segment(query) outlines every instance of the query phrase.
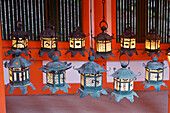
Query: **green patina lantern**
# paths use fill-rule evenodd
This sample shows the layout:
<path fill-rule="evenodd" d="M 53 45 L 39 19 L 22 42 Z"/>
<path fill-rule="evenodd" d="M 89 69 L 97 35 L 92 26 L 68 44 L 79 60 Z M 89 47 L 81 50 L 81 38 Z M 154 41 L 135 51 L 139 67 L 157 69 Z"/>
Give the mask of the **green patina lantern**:
<path fill-rule="evenodd" d="M 118 102 L 125 97 L 129 100 L 131 101 L 129 102 L 134 102 L 134 100 L 133 95 L 137 97 L 139 96 L 136 94 L 137 93 L 133 91 L 134 85 L 134 81 L 136 78 L 136 76 L 140 76 L 140 72 L 139 75 L 134 74 L 130 69 L 129 67 L 127 70 L 126 66 L 127 67 L 130 61 L 128 56 L 127 56 L 127 53 L 126 56 L 128 57 L 128 63 L 125 62 L 121 63 L 122 68 L 120 68 L 120 69 L 116 71 L 111 75 L 110 76 L 114 77 L 114 90 L 111 94 L 110 100 L 113 96 L 114 94 L 115 96 L 115 101 Z M 120 58 L 122 55 L 124 54 L 120 55 Z M 115 68 L 114 69 L 115 71 Z"/>
<path fill-rule="evenodd" d="M 22 22 L 18 21 L 18 23 L 17 30 L 12 32 L 10 35 L 12 40 L 12 46 L 11 50 L 8 51 L 4 53 L 6 57 L 10 55 L 11 54 L 13 54 L 16 49 L 20 49 L 27 57 L 28 53 L 29 50 L 29 52 L 31 51 L 27 48 L 28 44 L 28 37 L 31 35 L 29 34 L 31 33 L 27 32 L 21 30 L 22 26 Z"/>
<path fill-rule="evenodd" d="M 71 65 L 71 63 L 67 64 L 67 62 L 62 62 L 58 61 L 59 59 L 60 58 L 56 55 L 55 54 L 52 58 L 53 61 L 51 61 L 45 65 L 41 66 L 43 67 L 39 69 L 44 72 L 45 73 L 46 73 L 47 82 L 46 86 L 41 90 L 44 91 L 44 90 L 49 88 L 51 93 L 56 93 L 56 90 L 57 92 L 60 88 L 60 90 L 66 92 L 64 93 L 68 93 L 68 87 L 71 88 L 66 82 L 65 78 L 66 70 L 71 68 L 73 66 L 69 66 Z"/>
<path fill-rule="evenodd" d="M 97 98 L 101 97 L 100 96 L 100 92 L 101 93 L 105 95 L 109 95 L 108 94 L 105 90 L 105 89 L 102 88 L 103 84 L 102 82 L 103 80 L 103 72 L 104 72 L 108 71 L 106 70 L 102 67 L 98 64 L 94 62 L 95 58 L 95 57 L 90 55 L 90 52 L 89 55 L 89 62 L 84 64 L 79 68 L 74 69 L 77 70 L 81 75 L 81 88 L 78 89 L 77 93 L 81 92 L 80 93 L 80 98 L 82 98 L 88 95 L 89 93 L 92 97 Z"/>
<path fill-rule="evenodd" d="M 145 81 L 140 85 L 145 84 L 144 89 L 148 89 L 149 87 L 154 86 L 154 87 L 156 91 L 160 91 L 161 84 L 162 85 L 166 87 L 167 87 L 165 83 L 163 83 L 164 72 L 165 66 L 164 68 L 164 63 L 162 62 L 158 62 L 157 63 L 158 59 L 155 55 L 155 57 L 151 57 L 152 59 L 152 61 L 150 61 L 146 64 L 148 65 L 143 64 L 143 67 L 145 67 Z"/>
<path fill-rule="evenodd" d="M 9 94 L 12 94 L 15 89 L 16 88 L 20 88 L 22 94 L 26 94 L 28 91 L 27 92 L 27 87 L 30 86 L 35 90 L 35 88 L 31 82 L 30 81 L 30 65 L 34 64 L 29 61 L 34 58 L 31 57 L 31 55 L 29 60 L 27 60 L 24 58 L 20 56 L 22 51 L 20 49 L 16 49 L 18 50 L 15 50 L 13 57 L 10 61 L 9 63 L 5 62 L 5 67 L 9 69 L 9 75 L 10 83 L 7 84 L 6 89 L 9 86 L 10 87 Z"/>
<path fill-rule="evenodd" d="M 47 25 L 47 29 L 42 31 L 43 32 L 39 35 L 41 39 L 41 48 L 39 52 L 39 56 L 42 57 L 46 52 L 50 58 L 54 55 L 55 51 L 56 52 L 61 56 L 61 54 L 59 50 L 58 49 L 58 39 L 60 35 L 57 33 L 56 33 L 55 29 L 52 25 L 48 24 L 50 25 Z"/>

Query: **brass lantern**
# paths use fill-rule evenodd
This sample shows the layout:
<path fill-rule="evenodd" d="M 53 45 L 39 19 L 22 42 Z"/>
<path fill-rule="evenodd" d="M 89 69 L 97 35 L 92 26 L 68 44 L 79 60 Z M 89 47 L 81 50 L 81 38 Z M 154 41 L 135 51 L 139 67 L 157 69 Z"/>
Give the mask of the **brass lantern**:
<path fill-rule="evenodd" d="M 144 89 L 148 89 L 149 87 L 154 86 L 154 87 L 156 91 L 160 91 L 161 84 L 162 85 L 166 87 L 167 87 L 165 83 L 163 83 L 164 72 L 165 66 L 164 68 L 164 63 L 162 62 L 158 62 L 158 58 L 155 56 L 156 57 L 152 57 L 152 61 L 150 61 L 146 64 L 148 65 L 143 64 L 143 67 L 145 67 L 145 81 L 140 85 L 145 84 Z"/>
<path fill-rule="evenodd" d="M 102 0 L 103 6 L 103 20 L 99 23 L 101 24 L 99 24 L 102 31 L 102 33 L 98 34 L 97 37 L 93 37 L 96 42 L 96 52 L 95 57 L 96 59 L 100 58 L 100 57 L 104 59 L 108 59 L 110 56 L 115 57 L 113 53 L 112 52 L 112 39 L 114 39 L 114 37 L 109 35 L 110 34 L 105 33 L 106 29 L 107 31 L 108 25 L 106 21 L 105 22 L 104 11 L 105 8 L 104 7 L 105 0 Z"/>
<path fill-rule="evenodd" d="M 85 51 L 88 52 L 85 48 L 85 37 L 88 37 L 82 32 L 80 32 L 78 27 L 75 27 L 75 31 L 74 32 L 70 34 L 69 39 L 69 44 L 70 48 L 65 54 L 69 53 L 70 51 L 71 53 L 71 57 L 73 57 L 78 53 L 80 53 L 84 58 L 85 56 Z"/>
<path fill-rule="evenodd" d="M 122 54 L 126 52 L 129 56 L 132 56 L 134 52 L 137 56 L 138 54 L 136 50 L 136 36 L 128 30 L 126 32 L 122 33 L 121 37 L 120 35 L 121 49 L 119 50 L 120 52 L 120 54 Z"/>
<path fill-rule="evenodd" d="M 152 29 L 149 34 L 145 37 L 145 51 L 141 54 L 147 53 L 148 55 L 149 56 L 150 56 L 154 53 L 158 55 L 159 56 L 160 56 L 160 52 L 163 52 L 160 50 L 160 46 L 162 37 L 159 36 L 159 33 L 158 35 L 154 29 Z"/>
<path fill-rule="evenodd" d="M 17 49 L 20 49 L 24 54 L 25 52 L 26 57 L 28 55 L 28 51 L 31 51 L 27 48 L 28 44 L 28 37 L 31 35 L 29 34 L 31 33 L 27 32 L 21 30 L 22 26 L 22 22 L 19 21 L 18 23 L 17 30 L 12 32 L 10 35 L 12 40 L 12 46 L 11 50 L 10 50 L 6 52 L 5 51 L 5 55 L 6 57 L 13 53 L 15 53 L 13 52 Z"/>
<path fill-rule="evenodd" d="M 9 69 L 9 74 L 10 82 L 11 83 L 7 84 L 6 89 L 9 85 L 10 87 L 9 94 L 12 94 L 15 89 L 16 88 L 20 88 L 22 94 L 26 94 L 28 91 L 27 92 L 27 87 L 30 86 L 35 90 L 35 88 L 31 82 L 30 81 L 30 65 L 34 64 L 30 62 L 31 59 L 35 60 L 31 57 L 31 55 L 29 60 L 27 60 L 19 55 L 21 55 L 21 50 L 19 49 L 16 50 L 15 51 L 13 57 L 10 61 L 9 63 L 5 62 L 5 67 Z"/>
<path fill-rule="evenodd" d="M 42 31 L 43 32 L 39 35 L 41 39 L 41 48 L 39 52 L 39 56 L 42 57 L 46 52 L 50 58 L 54 55 L 55 51 L 56 52 L 61 56 L 60 50 L 59 52 L 57 45 L 58 47 L 57 43 L 58 45 L 58 39 L 60 35 L 57 33 L 56 33 L 55 29 L 52 25 L 48 24 L 50 25 L 47 25 L 47 29 Z"/>

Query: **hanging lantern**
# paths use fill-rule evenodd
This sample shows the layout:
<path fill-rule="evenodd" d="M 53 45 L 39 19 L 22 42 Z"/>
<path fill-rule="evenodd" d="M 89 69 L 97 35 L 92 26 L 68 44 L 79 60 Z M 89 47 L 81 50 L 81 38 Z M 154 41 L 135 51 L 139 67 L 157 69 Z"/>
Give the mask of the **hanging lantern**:
<path fill-rule="evenodd" d="M 103 2 L 103 19 L 100 23 L 100 27 L 102 31 L 102 33 L 98 34 L 97 37 L 93 37 L 96 42 L 96 52 L 95 57 L 96 59 L 100 58 L 100 57 L 104 59 L 108 59 L 110 56 L 111 55 L 113 57 L 115 57 L 113 53 L 112 52 L 112 39 L 114 39 L 114 37 L 109 35 L 110 34 L 105 33 L 106 29 L 107 31 L 108 25 L 106 21 L 105 22 L 104 11 L 104 6 L 105 0 L 101 1 Z M 104 25 L 105 23 L 106 27 Z"/>
<path fill-rule="evenodd" d="M 46 64 L 48 65 L 43 65 L 43 67 L 39 69 L 42 71 L 45 73 L 46 73 L 47 82 L 46 86 L 41 90 L 44 91 L 44 90 L 49 88 L 51 93 L 54 93 L 60 89 L 60 90 L 66 92 L 64 93 L 68 93 L 68 87 L 71 88 L 66 82 L 65 78 L 66 70 L 71 68 L 71 63 L 67 64 L 67 62 L 62 62 L 58 61 L 59 59 L 60 58 L 56 55 L 55 54 L 52 58 L 53 61 L 52 61 L 48 63 Z"/>
<path fill-rule="evenodd" d="M 9 78 L 10 82 L 11 83 L 7 84 L 6 89 L 9 86 L 10 87 L 9 94 L 12 94 L 15 89 L 16 88 L 20 88 L 22 94 L 26 94 L 28 91 L 27 92 L 27 87 L 30 86 L 35 90 L 35 88 L 31 82 L 30 81 L 30 65 L 34 64 L 30 62 L 31 59 L 35 60 L 36 59 L 33 59 L 30 55 L 30 59 L 28 60 L 27 60 L 24 58 L 19 55 L 21 55 L 21 51 L 20 49 L 16 49 L 13 56 L 14 56 L 10 61 L 9 63 L 5 62 L 5 67 L 9 69 Z"/>
<path fill-rule="evenodd" d="M 154 29 L 152 29 L 149 34 L 145 37 L 145 51 L 141 54 L 147 53 L 149 57 L 150 56 L 154 53 L 155 53 L 159 56 L 160 56 L 160 52 L 163 52 L 160 50 L 160 46 L 162 37 L 159 36 L 159 33 L 158 35 Z"/>
<path fill-rule="evenodd" d="M 124 34 L 123 32 L 121 36 L 120 35 L 121 44 L 121 48 L 118 52 L 120 51 L 120 54 L 122 54 L 126 52 L 129 56 L 132 56 L 134 52 L 137 56 L 138 54 L 136 50 L 136 36 L 132 33 L 131 33 L 128 28 L 127 30 Z"/>
<path fill-rule="evenodd" d="M 97 98 L 101 97 L 100 96 L 100 92 L 101 93 L 105 95 L 109 95 L 108 94 L 102 87 L 103 85 L 102 80 L 103 82 L 103 72 L 104 72 L 108 71 L 106 70 L 98 64 L 93 61 L 95 60 L 94 56 L 90 56 L 90 52 L 89 55 L 89 62 L 84 64 L 79 68 L 74 69 L 77 70 L 81 75 L 81 88 L 78 89 L 77 93 L 81 92 L 80 93 L 80 98 L 82 98 L 88 95 L 89 93 L 92 97 Z"/>
<path fill-rule="evenodd" d="M 140 85 L 145 84 L 144 89 L 148 89 L 149 87 L 154 86 L 154 87 L 156 91 L 160 91 L 161 84 L 162 85 L 166 87 L 167 87 L 165 83 L 163 83 L 164 71 L 164 64 L 162 61 L 161 63 L 156 61 L 158 61 L 158 59 L 155 55 L 155 57 L 151 57 L 152 59 L 152 61 L 150 61 L 146 64 L 148 65 L 143 64 L 143 67 L 145 67 L 145 81 Z"/>
<path fill-rule="evenodd" d="M 137 97 L 139 96 L 136 94 L 137 93 L 133 91 L 134 85 L 133 87 L 134 83 L 134 79 L 136 79 L 136 76 L 140 76 L 140 74 L 138 75 L 134 74 L 130 69 L 129 67 L 127 70 L 126 66 L 127 67 L 130 61 L 128 56 L 126 55 L 128 58 L 128 64 L 125 62 L 121 63 L 121 66 L 123 67 L 113 73 L 111 76 L 114 77 L 114 90 L 111 94 L 110 100 L 113 96 L 114 95 L 115 95 L 115 99 L 117 99 L 114 101 L 118 102 L 125 97 L 129 100 L 131 101 L 129 102 L 134 102 L 133 95 Z M 124 54 L 120 55 L 120 58 L 122 55 Z M 121 60 L 119 61 L 121 62 Z"/>
<path fill-rule="evenodd" d="M 55 28 L 51 27 L 53 26 L 49 24 L 48 26 L 47 24 L 47 29 L 42 31 L 43 32 L 39 35 L 41 39 L 41 48 L 39 52 L 39 56 L 42 57 L 46 52 L 50 58 L 54 55 L 55 51 L 56 52 L 61 56 L 61 54 L 57 47 L 58 45 L 57 46 L 58 42 L 58 39 L 60 35 L 57 33 L 56 34 Z"/>
<path fill-rule="evenodd" d="M 11 50 L 10 50 L 6 52 L 5 51 L 5 55 L 6 57 L 13 53 L 15 53 L 13 52 L 17 49 L 21 49 L 22 52 L 27 56 L 28 55 L 28 51 L 31 51 L 27 48 L 28 44 L 28 37 L 31 35 L 29 34 L 31 33 L 27 32 L 21 30 L 22 26 L 22 22 L 18 21 L 18 23 L 17 30 L 12 32 L 10 35 L 12 40 L 12 46 Z"/>
<path fill-rule="evenodd" d="M 75 27 L 75 31 L 72 33 L 71 33 L 69 37 L 70 37 L 69 40 L 70 49 L 64 54 L 66 54 L 70 52 L 71 52 L 71 57 L 73 57 L 78 53 L 80 53 L 84 58 L 85 56 L 85 51 L 88 52 L 85 48 L 85 37 L 88 37 L 82 32 L 80 32 L 78 27 Z"/>

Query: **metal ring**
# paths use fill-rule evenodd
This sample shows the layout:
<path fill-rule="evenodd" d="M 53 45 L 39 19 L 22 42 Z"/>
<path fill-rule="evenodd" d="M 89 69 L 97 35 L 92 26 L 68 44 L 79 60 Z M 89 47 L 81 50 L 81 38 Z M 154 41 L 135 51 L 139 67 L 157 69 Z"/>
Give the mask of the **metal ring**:
<path fill-rule="evenodd" d="M 125 54 L 127 56 L 128 60 L 128 64 L 126 65 L 129 65 L 130 61 L 129 57 L 126 53 L 122 53 L 119 57 L 119 61 L 121 65 L 122 61 L 121 63 L 121 56 Z"/>
<path fill-rule="evenodd" d="M 102 28 L 101 24 L 104 23 L 106 24 L 106 29 L 108 29 L 108 23 L 104 20 L 102 20 L 99 25 L 100 27 L 101 28 Z"/>

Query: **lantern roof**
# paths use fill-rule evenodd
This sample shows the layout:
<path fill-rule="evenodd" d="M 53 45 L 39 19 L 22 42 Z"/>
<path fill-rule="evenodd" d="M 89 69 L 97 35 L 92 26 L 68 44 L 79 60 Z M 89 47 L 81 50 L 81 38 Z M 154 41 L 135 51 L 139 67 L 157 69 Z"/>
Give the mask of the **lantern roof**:
<path fill-rule="evenodd" d="M 136 37 L 133 33 L 128 30 L 127 32 L 122 33 L 122 35 L 120 35 L 120 38 L 136 38 Z"/>
<path fill-rule="evenodd" d="M 59 60 L 59 57 L 55 54 L 52 58 L 53 61 L 48 62 L 47 64 L 42 66 L 43 67 L 39 69 L 44 72 L 48 72 L 63 71 L 71 68 L 73 66 L 69 66 L 71 65 L 71 63 L 67 64 L 67 62 L 62 62 L 57 60 Z"/>
<path fill-rule="evenodd" d="M 101 33 L 96 36 L 98 37 L 92 37 L 96 40 L 109 40 L 116 39 L 112 36 L 111 36 L 108 34 L 104 32 Z"/>
<path fill-rule="evenodd" d="M 6 61 L 5 66 L 5 67 L 12 68 L 25 68 L 33 64 L 33 63 L 30 62 L 31 58 L 31 56 L 29 60 L 27 60 L 23 57 L 20 56 L 22 51 L 20 49 L 16 49 L 14 53 L 13 57 L 8 64 Z"/>
<path fill-rule="evenodd" d="M 143 62 L 143 66 L 146 68 L 156 70 L 160 69 L 164 69 L 164 63 L 162 62 L 158 62 L 157 63 L 158 59 L 156 56 L 152 58 L 152 61 L 149 61 L 146 66 Z"/>
<path fill-rule="evenodd" d="M 90 55 L 88 59 L 89 59 L 89 62 L 86 63 L 81 66 L 80 68 L 76 68 L 75 70 L 76 70 L 81 74 L 97 74 L 102 73 L 108 71 L 103 68 L 105 66 L 102 67 L 98 64 L 93 61 L 95 60 L 94 56 L 92 56 Z"/>
<path fill-rule="evenodd" d="M 154 40 L 161 40 L 162 38 L 162 36 L 161 38 L 157 32 L 156 34 L 156 30 L 152 29 L 149 33 L 150 34 L 146 35 L 145 39 Z"/>
<path fill-rule="evenodd" d="M 75 31 L 70 34 L 69 37 L 74 38 L 83 38 L 87 37 L 84 33 L 79 31 L 79 27 L 75 27 Z"/>
<path fill-rule="evenodd" d="M 124 62 L 122 63 L 121 64 L 122 68 L 121 68 L 116 71 L 111 75 L 110 76 L 120 79 L 133 79 L 137 77 L 135 76 L 140 76 L 135 74 L 129 69 L 131 68 L 125 68 L 129 65 L 125 62 Z"/>
<path fill-rule="evenodd" d="M 48 26 L 47 24 L 47 29 L 42 31 L 42 33 L 38 36 L 42 37 L 49 38 L 59 37 L 61 35 L 59 33 L 55 32 L 54 28 L 53 27 L 50 23 Z"/>
<path fill-rule="evenodd" d="M 30 36 L 30 34 L 31 33 L 27 32 L 21 30 L 22 26 L 22 22 L 18 22 L 17 30 L 12 32 L 10 35 L 10 36 L 18 38 L 24 38 Z"/>

